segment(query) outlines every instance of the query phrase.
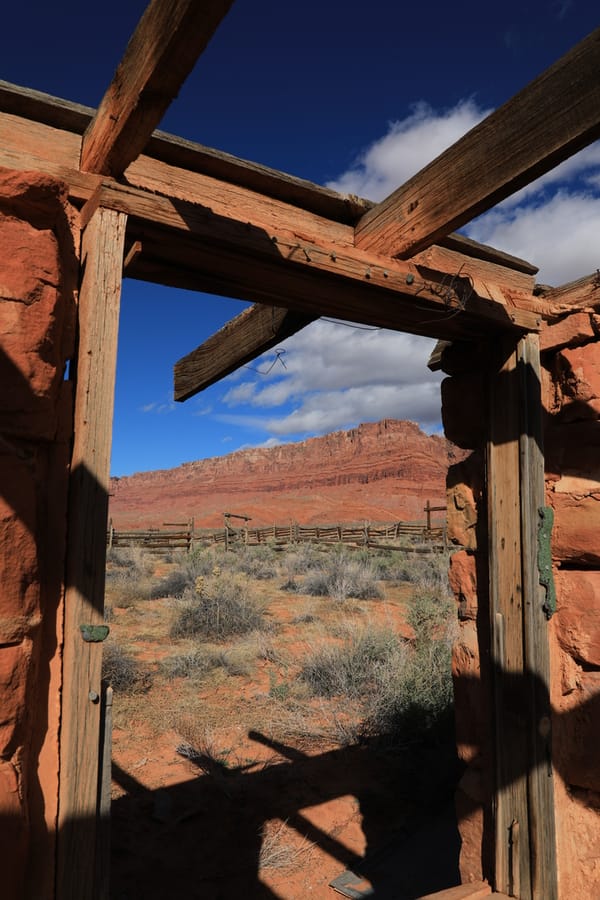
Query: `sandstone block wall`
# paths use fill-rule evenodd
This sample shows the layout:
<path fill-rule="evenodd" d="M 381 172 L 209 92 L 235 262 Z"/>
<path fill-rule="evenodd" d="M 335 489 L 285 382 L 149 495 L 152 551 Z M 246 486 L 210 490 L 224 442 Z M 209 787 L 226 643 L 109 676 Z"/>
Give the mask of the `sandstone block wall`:
<path fill-rule="evenodd" d="M 0 676 L 0 846 L 2 850 L 2 895 L 5 900 L 44 899 L 53 895 L 54 832 L 57 814 L 61 623 L 65 550 L 67 481 L 72 425 L 71 383 L 64 380 L 65 364 L 73 353 L 78 262 L 72 228 L 72 212 L 67 204 L 65 187 L 45 176 L 0 169 L 0 335 L 0 375 L 3 387 L 0 402 Z"/>
<path fill-rule="evenodd" d="M 561 900 L 583 900 L 600 895 L 600 349 L 598 317 L 592 311 L 575 313 L 547 328 L 541 337 L 545 419 L 546 503 L 554 508 L 555 522 L 552 537 L 552 554 L 557 593 L 557 610 L 548 625 L 551 660 L 551 699 L 553 711 L 553 749 L 559 888 Z M 487 412 L 483 388 L 485 368 L 476 348 L 456 344 L 443 355 L 442 366 L 451 375 L 442 386 L 444 425 L 447 437 L 472 453 L 469 459 L 449 470 L 447 490 L 449 539 L 463 548 L 451 558 L 450 579 L 457 602 L 460 628 L 453 655 L 458 753 L 467 766 L 457 791 L 457 805 L 462 839 L 461 874 L 464 882 L 493 877 L 493 712 L 489 658 L 489 631 L 486 510 L 484 480 L 484 447 Z"/>
<path fill-rule="evenodd" d="M 555 519 L 552 546 L 557 594 L 557 612 L 549 624 L 552 669 L 553 747 L 558 845 L 558 861 L 561 896 L 567 898 L 600 896 L 600 344 L 596 335 L 595 315 L 580 312 L 561 324 L 569 343 L 557 349 L 551 347 L 542 354 L 544 381 L 546 480 L 546 502 L 553 507 Z M 571 332 L 566 331 L 570 319 L 574 319 Z"/>

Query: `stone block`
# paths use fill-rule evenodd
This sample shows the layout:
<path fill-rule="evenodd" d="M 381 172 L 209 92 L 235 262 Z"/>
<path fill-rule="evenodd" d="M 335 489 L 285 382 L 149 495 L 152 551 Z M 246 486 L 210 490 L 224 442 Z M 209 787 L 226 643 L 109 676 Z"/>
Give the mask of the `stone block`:
<path fill-rule="evenodd" d="M 25 715 L 25 703 L 27 692 L 30 661 L 30 643 L 28 642 L 0 648 L 0 697 L 2 701 L 0 708 L 0 758 L 12 755 L 16 750 L 24 736 L 19 736 L 17 730 Z"/>
<path fill-rule="evenodd" d="M 555 514 L 554 528 L 552 534 L 552 552 L 554 559 L 582 567 L 600 567 L 600 493 L 589 496 L 577 497 L 570 494 L 552 493 L 549 498 Z"/>
<path fill-rule="evenodd" d="M 557 614 L 555 620 L 556 633 L 561 647 L 577 661 L 586 665 L 600 667 L 600 571 L 582 571 L 567 570 L 557 572 L 555 576 L 557 591 Z"/>
<path fill-rule="evenodd" d="M 476 620 L 478 605 L 476 563 L 475 556 L 463 550 L 461 550 L 451 555 L 449 571 L 449 583 L 458 604 L 458 612 L 460 620 Z"/>
<path fill-rule="evenodd" d="M 600 414 L 600 342 L 596 341 L 580 347 L 562 349 L 557 358 L 557 379 L 562 398 L 560 416 L 562 421 L 574 421 L 587 418 L 597 418 Z"/>
<path fill-rule="evenodd" d="M 555 350 L 564 347 L 574 347 L 595 339 L 596 331 L 590 313 L 578 312 L 567 316 L 560 321 L 542 328 L 540 335 L 540 352 Z"/>
<path fill-rule="evenodd" d="M 560 724 L 562 753 L 559 762 L 562 777 L 568 784 L 596 792 L 600 792 L 600 757 L 598 750 L 600 743 L 600 671 L 581 672 L 579 689 L 575 704 L 562 713 L 562 720 Z"/>
<path fill-rule="evenodd" d="M 448 540 L 469 550 L 476 550 L 477 544 L 476 526 L 477 522 L 477 505 L 473 489 L 468 485 L 458 483 L 447 489 L 447 532 Z"/>

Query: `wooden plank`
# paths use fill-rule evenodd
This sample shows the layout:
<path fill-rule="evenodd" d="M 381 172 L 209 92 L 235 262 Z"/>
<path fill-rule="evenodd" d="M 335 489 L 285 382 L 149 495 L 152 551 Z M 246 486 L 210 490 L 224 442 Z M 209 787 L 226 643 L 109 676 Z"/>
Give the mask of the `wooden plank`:
<path fill-rule="evenodd" d="M 531 900 L 527 787 L 528 753 L 525 739 L 528 712 L 524 672 L 520 496 L 519 411 L 520 388 L 517 367 L 516 341 L 506 337 L 497 343 L 499 359 L 494 359 L 490 372 L 490 406 L 487 454 L 488 521 L 490 589 L 490 618 L 495 707 L 496 807 L 495 811 L 496 845 L 495 887 L 522 900 Z"/>
<path fill-rule="evenodd" d="M 81 143 L 80 136 L 43 124 L 35 122 L 7 113 L 0 113 L 0 165 L 22 171 L 29 170 L 45 173 L 68 183 L 71 200 L 88 200 L 96 189 L 101 177 L 78 172 Z"/>
<path fill-rule="evenodd" d="M 549 170 L 600 136 L 600 29 L 597 29 L 510 100 L 498 109 L 372 210 L 366 213 L 356 227 L 356 245 L 384 254 L 408 258 L 469 221 Z"/>
<path fill-rule="evenodd" d="M 186 400 L 268 350 L 314 321 L 314 317 L 298 314 L 285 309 L 257 304 L 242 312 L 190 353 L 176 362 L 174 369 L 174 400 L 179 401 Z"/>
<path fill-rule="evenodd" d="M 426 280 L 414 265 L 378 257 L 325 240 L 319 241 L 285 230 L 276 230 L 233 209 L 218 214 L 213 210 L 170 197 L 150 195 L 146 191 L 106 182 L 82 211 L 82 222 L 98 204 L 126 212 L 139 223 L 144 251 L 128 270 L 130 276 L 208 290 L 227 295 L 285 306 L 310 315 L 330 315 L 367 322 L 377 308 L 378 295 L 390 303 L 390 314 L 371 324 L 438 336 L 434 321 L 451 322 L 451 333 L 462 333 L 470 321 L 480 327 L 536 329 L 541 324 L 536 312 L 514 306 L 509 309 L 494 299 L 480 297 L 473 289 L 470 281 L 456 273 L 428 271 Z M 350 286 L 359 287 L 363 302 L 353 306 Z M 341 303 L 330 302 L 337 289 Z M 138 236 L 133 226 L 128 233 L 133 240 Z M 321 292 L 316 286 L 323 279 Z"/>
<path fill-rule="evenodd" d="M 155 131 L 147 146 L 147 157 L 141 156 L 136 162 L 143 172 L 146 158 L 166 164 L 174 169 L 185 170 L 186 175 L 197 173 L 271 197 L 339 223 L 355 225 L 365 213 L 377 204 L 354 195 L 342 194 L 300 178 L 161 131 Z M 3 112 L 57 129 L 82 136 L 95 114 L 94 109 L 0 80 L 0 124 Z M 526 261 L 458 234 L 449 234 L 439 242 L 446 248 L 531 275 L 537 273 L 537 267 Z"/>
<path fill-rule="evenodd" d="M 558 896 L 552 755 L 550 689 L 550 660 L 547 619 L 544 611 L 545 591 L 540 582 L 538 563 L 538 534 L 539 510 L 545 506 L 545 497 L 540 353 L 538 336 L 526 336 L 520 340 L 517 350 L 517 362 L 520 381 L 521 409 L 520 447 L 521 483 L 521 526 L 523 569 L 524 657 L 530 708 L 527 725 L 530 758 L 528 780 L 529 830 L 531 854 L 532 900 L 557 900 Z"/>
<path fill-rule="evenodd" d="M 81 170 L 120 176 L 131 162 L 142 152 L 157 125 L 233 2 L 228 0 L 151 0 L 127 46 L 123 57 L 93 119 L 85 133 L 82 146 Z"/>
<path fill-rule="evenodd" d="M 64 633 L 62 711 L 60 741 L 61 774 L 59 800 L 57 895 L 63 900 L 78 900 L 94 897 L 94 884 L 100 743 L 101 643 L 87 643 L 82 638 L 80 626 L 101 623 L 103 619 L 104 586 L 110 455 L 122 264 L 126 219 L 122 213 L 99 209 L 86 227 L 82 242 L 82 276 L 79 301 L 79 343 L 75 406 L 75 431 L 71 471 Z"/>
<path fill-rule="evenodd" d="M 478 256 L 470 256 L 455 249 L 434 245 L 410 259 L 423 272 L 430 269 L 448 272 L 459 272 L 463 276 L 469 278 L 478 294 L 508 305 L 513 305 L 519 301 L 531 304 L 532 308 L 542 302 L 532 297 L 535 281 L 533 274 L 506 267 L 496 262 L 482 259 Z M 468 244 L 464 250 L 471 250 Z"/>

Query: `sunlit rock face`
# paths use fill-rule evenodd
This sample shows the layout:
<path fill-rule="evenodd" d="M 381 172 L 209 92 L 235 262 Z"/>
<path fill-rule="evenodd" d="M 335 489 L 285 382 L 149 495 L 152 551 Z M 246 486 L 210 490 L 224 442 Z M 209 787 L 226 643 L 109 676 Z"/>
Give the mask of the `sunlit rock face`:
<path fill-rule="evenodd" d="M 75 215 L 67 203 L 65 186 L 44 175 L 0 169 L 0 331 L 1 336 L 0 372 L 3 388 L 0 400 L 0 754 L 0 841 L 9 867 L 4 869 L 2 895 L 8 899 L 52 896 L 54 837 L 57 810 L 60 673 L 59 647 L 66 524 L 67 479 L 72 410 L 70 383 L 63 381 L 66 361 L 73 354 L 77 270 L 78 266 L 71 226 Z"/>

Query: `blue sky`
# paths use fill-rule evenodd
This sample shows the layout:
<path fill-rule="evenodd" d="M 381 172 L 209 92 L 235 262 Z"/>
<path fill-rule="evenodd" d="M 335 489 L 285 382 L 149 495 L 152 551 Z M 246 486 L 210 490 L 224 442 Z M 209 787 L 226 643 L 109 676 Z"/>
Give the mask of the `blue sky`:
<path fill-rule="evenodd" d="M 161 124 L 162 129 L 323 184 L 378 200 L 385 196 L 494 108 L 500 105 L 598 25 L 596 0 L 536 0 L 487 5 L 480 2 L 408 4 L 377 0 L 352 6 L 337 0 L 306 0 L 301 4 L 276 3 L 272 0 L 237 0 Z M 431 431 L 439 427 L 439 376 L 430 376 L 425 366 L 430 344 L 418 338 L 320 321 L 284 343 L 281 357 L 272 353 L 182 405 L 172 402 L 172 364 L 244 308 L 242 302 L 124 281 L 112 458 L 113 475 L 160 468 L 245 447 L 304 438 L 386 416 L 412 419 Z M 4 11 L 0 78 L 96 107 L 146 3 L 135 0 L 97 4 L 59 1 L 55 3 L 20 3 Z M 469 226 L 470 236 L 525 257 L 540 267 L 539 281 L 555 285 L 594 271 L 600 264 L 600 149 L 596 144 Z"/>

